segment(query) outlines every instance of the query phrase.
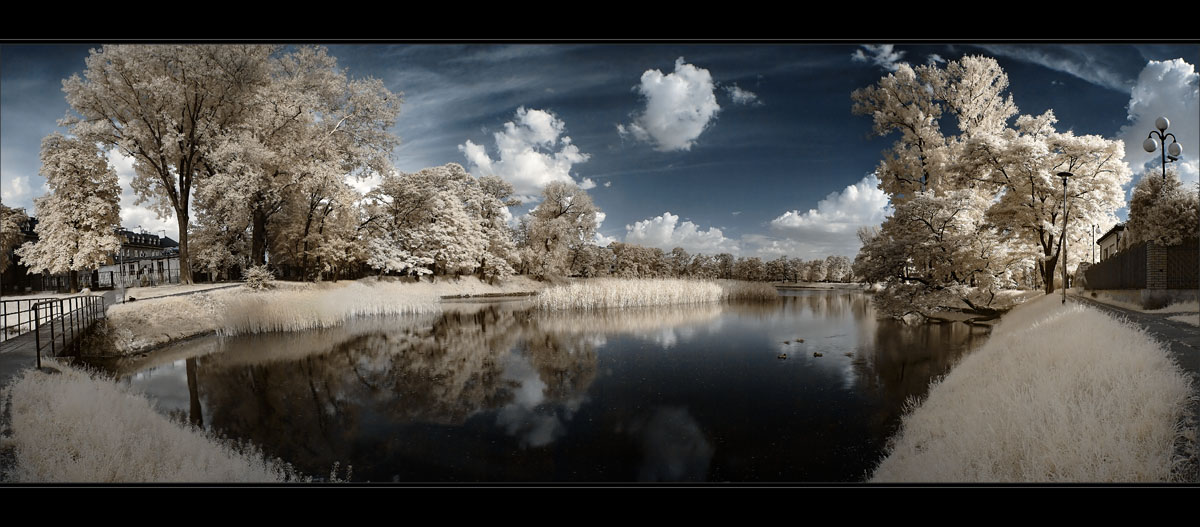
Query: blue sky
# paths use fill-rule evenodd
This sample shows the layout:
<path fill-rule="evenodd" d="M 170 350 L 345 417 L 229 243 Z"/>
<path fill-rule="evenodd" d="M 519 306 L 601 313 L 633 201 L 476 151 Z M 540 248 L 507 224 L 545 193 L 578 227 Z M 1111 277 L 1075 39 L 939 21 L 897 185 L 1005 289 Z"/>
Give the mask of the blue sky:
<path fill-rule="evenodd" d="M 857 252 L 856 226 L 881 222 L 887 204 L 868 177 L 895 137 L 870 137 L 870 118 L 851 114 L 850 92 L 876 82 L 899 62 L 918 64 L 970 55 L 994 56 L 1010 77 L 1010 90 L 1022 115 L 1054 110 L 1061 129 L 1127 140 L 1127 158 L 1139 178 L 1142 164 L 1155 158 L 1139 148 L 1158 114 L 1167 114 L 1184 148 L 1184 179 L 1197 180 L 1198 164 L 1197 45 L 949 44 L 894 45 L 820 44 L 611 44 L 529 45 L 329 45 L 330 52 L 353 77 L 376 76 L 405 98 L 395 130 L 402 143 L 393 156 L 397 169 L 407 172 L 455 161 L 477 175 L 488 170 L 508 178 L 531 195 L 548 181 L 569 178 L 584 185 L 604 212 L 600 238 L 711 253 L 723 251 L 774 258 L 780 254 L 809 258 Z M 7 45 L 0 46 L 0 191 L 6 204 L 32 209 L 32 199 L 46 192 L 37 168 L 40 141 L 67 112 L 60 80 L 82 70 L 90 45 Z M 125 187 L 123 224 L 176 236 L 174 218 L 158 219 L 128 189 L 129 161 L 112 156 Z"/>

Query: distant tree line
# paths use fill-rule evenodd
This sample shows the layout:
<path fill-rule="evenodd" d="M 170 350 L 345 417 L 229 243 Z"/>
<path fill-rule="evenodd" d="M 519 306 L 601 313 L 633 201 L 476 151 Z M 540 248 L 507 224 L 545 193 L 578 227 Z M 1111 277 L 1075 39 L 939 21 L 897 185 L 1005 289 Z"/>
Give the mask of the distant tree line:
<path fill-rule="evenodd" d="M 679 246 L 670 251 L 628 243 L 615 242 L 607 246 L 585 245 L 570 254 L 570 272 L 572 276 L 584 277 L 657 278 L 725 279 L 780 282 L 855 282 L 850 259 L 844 256 L 829 256 L 823 259 L 805 260 L 799 258 L 783 256 L 765 262 L 759 257 L 735 257 L 727 252 L 714 255 L 698 254 L 692 255 Z"/>

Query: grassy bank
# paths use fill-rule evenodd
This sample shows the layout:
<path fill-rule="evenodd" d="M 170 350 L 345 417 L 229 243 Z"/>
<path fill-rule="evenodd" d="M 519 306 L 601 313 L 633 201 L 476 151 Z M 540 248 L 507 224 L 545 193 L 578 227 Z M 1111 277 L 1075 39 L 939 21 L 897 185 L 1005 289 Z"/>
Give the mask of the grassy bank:
<path fill-rule="evenodd" d="M 230 335 L 274 331 L 290 331 L 334 326 L 354 317 L 362 316 L 433 312 L 438 310 L 439 297 L 490 295 L 537 291 L 542 285 L 524 277 L 515 277 L 499 285 L 485 284 L 472 276 L 455 280 L 443 278 L 435 282 L 376 281 L 372 279 L 314 284 L 310 283 L 276 282 L 274 290 L 254 291 L 243 286 L 181 296 L 145 299 L 109 306 L 99 339 L 98 353 L 109 355 L 131 355 L 193 336 L 217 333 Z"/>
<path fill-rule="evenodd" d="M 16 463 L 7 477 L 10 481 L 29 482 L 273 482 L 295 480 L 296 476 L 286 464 L 266 458 L 251 446 L 237 444 L 211 436 L 197 429 L 173 422 L 156 412 L 149 400 L 107 379 L 90 377 L 87 373 L 49 361 L 61 373 L 49 374 L 30 369 L 6 388 L 11 402 L 11 435 L 0 441 L 0 448 L 12 448 Z"/>
<path fill-rule="evenodd" d="M 887 456 L 872 474 L 872 482 L 1136 482 L 1177 480 L 1185 461 L 1178 454 L 1181 446 L 1194 439 L 1195 432 L 1183 426 L 1192 383 L 1164 349 L 1140 329 L 1081 305 L 1061 306 L 1058 297 L 1045 296 L 1018 307 L 1003 317 L 984 346 L 966 357 L 940 382 L 932 386 L 926 400 L 907 414 Z"/>

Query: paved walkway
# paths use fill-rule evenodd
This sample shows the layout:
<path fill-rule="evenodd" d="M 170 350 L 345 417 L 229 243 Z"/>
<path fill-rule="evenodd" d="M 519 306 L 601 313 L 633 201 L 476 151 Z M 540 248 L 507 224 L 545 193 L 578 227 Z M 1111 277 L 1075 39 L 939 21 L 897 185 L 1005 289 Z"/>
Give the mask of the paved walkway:
<path fill-rule="evenodd" d="M 1139 312 L 1098 302 L 1085 297 L 1072 295 L 1068 297 L 1071 301 L 1091 306 L 1140 326 L 1154 338 L 1166 346 L 1181 368 L 1193 375 L 1196 389 L 1200 389 L 1200 328 L 1184 322 L 1169 320 L 1169 317 L 1179 316 L 1180 312 L 1159 314 Z M 1197 450 L 1190 453 L 1190 463 L 1184 474 L 1191 481 L 1200 483 L 1200 439 L 1192 445 Z M 1200 400 L 1194 400 L 1191 404 L 1191 417 L 1193 426 L 1200 424 Z"/>

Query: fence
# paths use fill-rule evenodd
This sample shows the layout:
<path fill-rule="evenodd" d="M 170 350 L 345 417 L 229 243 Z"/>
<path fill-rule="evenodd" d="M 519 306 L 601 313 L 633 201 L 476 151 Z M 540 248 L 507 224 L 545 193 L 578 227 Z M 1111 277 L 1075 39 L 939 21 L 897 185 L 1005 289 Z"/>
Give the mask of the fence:
<path fill-rule="evenodd" d="M 180 274 L 178 268 L 170 271 L 156 271 L 144 272 L 139 275 L 123 274 L 113 271 L 99 272 L 98 286 L 102 288 L 109 288 L 122 287 L 126 288 L 135 287 L 154 286 L 168 284 L 178 284 L 180 280 Z"/>
<path fill-rule="evenodd" d="M 41 351 L 48 347 L 51 356 L 57 356 L 59 350 L 65 351 L 73 346 L 78 351 L 79 342 L 78 337 L 97 320 L 105 316 L 104 298 L 98 294 L 57 299 L 50 299 L 32 304 L 33 329 L 37 358 L 37 367 L 41 368 Z M 42 325 L 49 326 L 48 341 L 44 343 Z M 56 325 L 58 330 L 56 335 Z"/>
<path fill-rule="evenodd" d="M 1193 240 L 1180 246 L 1163 247 L 1148 243 L 1143 243 L 1126 249 L 1088 268 L 1085 273 L 1088 289 L 1098 290 L 1109 289 L 1196 289 L 1200 283 L 1200 242 Z"/>
<path fill-rule="evenodd" d="M 0 300 L 0 325 L 2 329 L 0 333 L 0 342 L 19 336 L 33 330 L 36 326 L 33 315 L 33 306 L 39 302 L 57 300 L 56 298 L 40 297 L 36 298 L 13 300 Z"/>

